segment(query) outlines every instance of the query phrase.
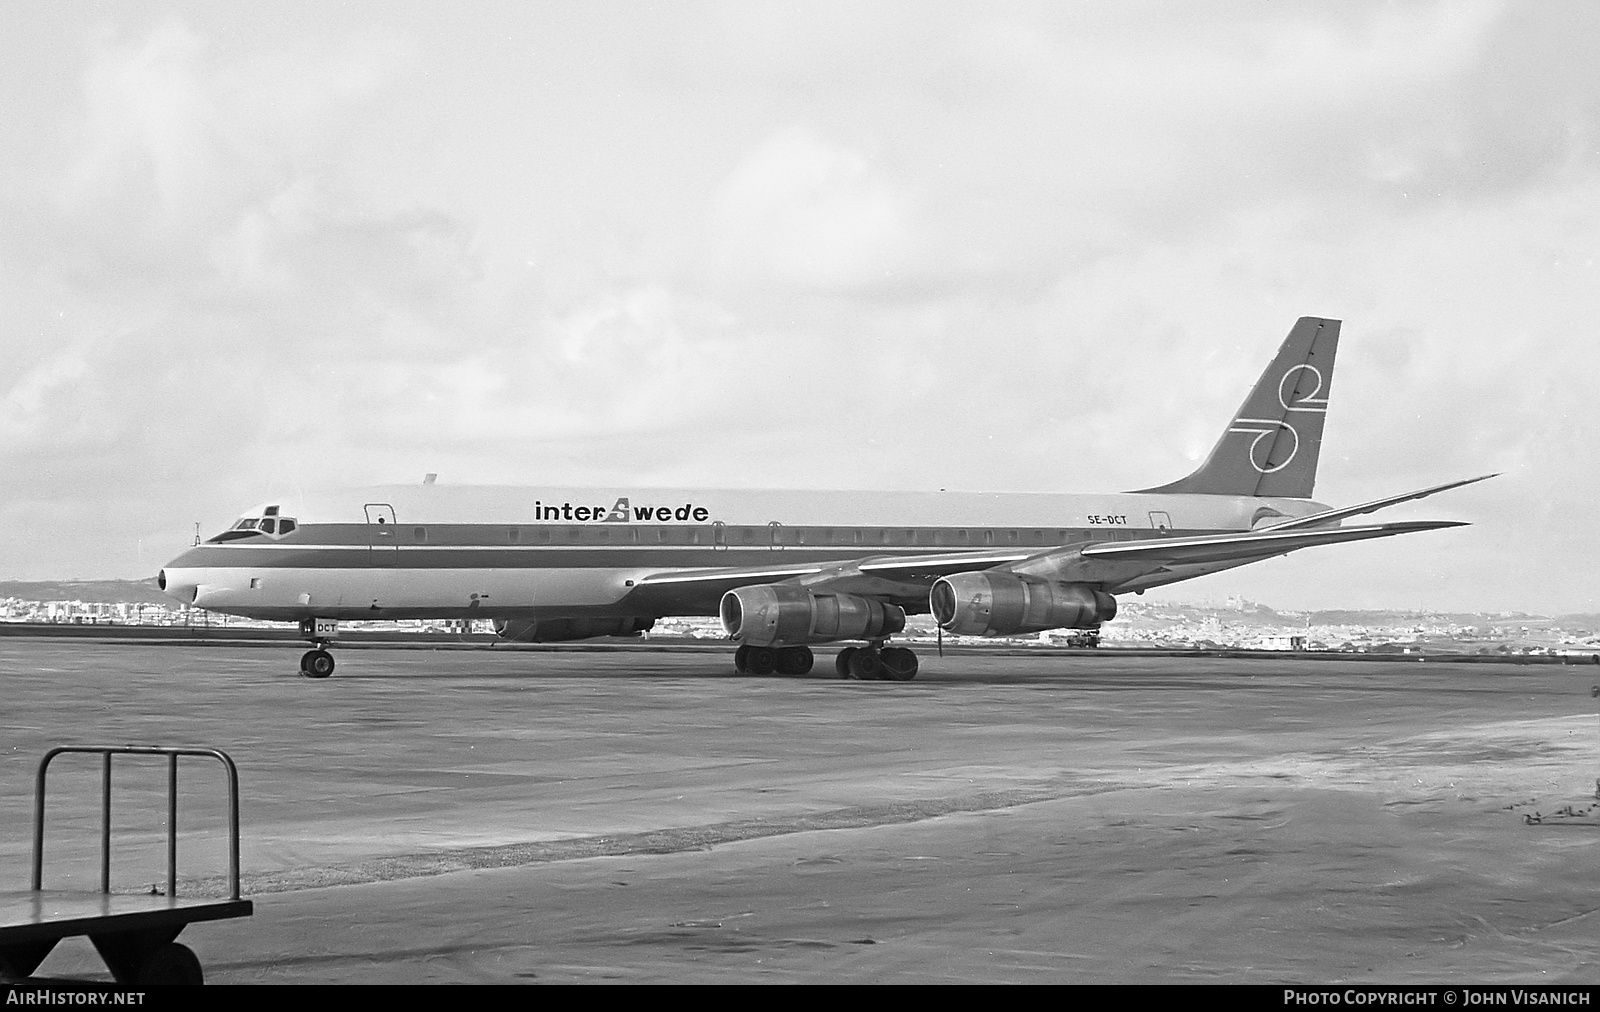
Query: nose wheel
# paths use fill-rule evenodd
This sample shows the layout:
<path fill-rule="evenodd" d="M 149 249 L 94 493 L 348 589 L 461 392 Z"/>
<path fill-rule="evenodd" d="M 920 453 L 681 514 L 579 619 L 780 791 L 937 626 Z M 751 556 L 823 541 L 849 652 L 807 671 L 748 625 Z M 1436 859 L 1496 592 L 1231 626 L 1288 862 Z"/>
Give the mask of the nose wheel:
<path fill-rule="evenodd" d="M 335 660 L 330 652 L 320 646 L 303 654 L 300 663 L 300 672 L 303 677 L 318 679 L 326 678 L 332 675 L 335 669 Z"/>

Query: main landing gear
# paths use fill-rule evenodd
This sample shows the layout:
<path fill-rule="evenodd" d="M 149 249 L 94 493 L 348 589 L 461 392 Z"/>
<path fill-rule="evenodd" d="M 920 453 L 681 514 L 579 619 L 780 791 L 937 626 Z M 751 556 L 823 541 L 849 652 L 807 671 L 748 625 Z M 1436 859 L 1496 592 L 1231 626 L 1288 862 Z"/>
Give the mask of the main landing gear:
<path fill-rule="evenodd" d="M 914 652 L 907 648 L 872 645 L 867 647 L 845 647 L 836 657 L 836 672 L 841 679 L 907 681 L 914 679 L 918 671 L 918 661 Z"/>
<path fill-rule="evenodd" d="M 801 646 L 779 648 L 742 645 L 736 649 L 734 660 L 737 673 L 765 676 L 776 673 L 789 676 L 804 675 L 811 671 L 815 658 L 809 647 Z"/>
<path fill-rule="evenodd" d="M 864 647 L 844 647 L 837 656 L 835 664 L 838 677 L 844 679 L 906 681 L 913 679 L 918 671 L 918 659 L 911 649 L 874 644 Z M 737 673 L 763 676 L 775 674 L 794 676 L 807 674 L 813 669 L 814 655 L 809 647 L 799 646 L 778 648 L 740 645 L 733 656 Z"/>

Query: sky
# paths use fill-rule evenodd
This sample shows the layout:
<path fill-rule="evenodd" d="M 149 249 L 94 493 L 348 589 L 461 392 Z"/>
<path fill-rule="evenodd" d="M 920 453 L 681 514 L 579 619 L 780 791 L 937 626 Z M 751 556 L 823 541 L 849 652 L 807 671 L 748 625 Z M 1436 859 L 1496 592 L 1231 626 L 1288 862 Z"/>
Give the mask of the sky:
<path fill-rule="evenodd" d="M 1297 316 L 1344 320 L 1315 497 L 1338 506 L 1491 471 L 1502 477 L 1381 515 L 1471 521 L 1472 527 L 1305 552 L 1151 593 L 1185 601 L 1246 597 L 1281 607 L 1600 612 L 1600 345 L 1594 330 L 1600 249 L 1600 6 L 1592 3 L 741 3 L 22 3 L 0 5 L 0 579 L 140 578 L 256 502 L 299 489 L 438 479 L 463 484 L 1116 491 L 1173 481 L 1201 461 Z"/>

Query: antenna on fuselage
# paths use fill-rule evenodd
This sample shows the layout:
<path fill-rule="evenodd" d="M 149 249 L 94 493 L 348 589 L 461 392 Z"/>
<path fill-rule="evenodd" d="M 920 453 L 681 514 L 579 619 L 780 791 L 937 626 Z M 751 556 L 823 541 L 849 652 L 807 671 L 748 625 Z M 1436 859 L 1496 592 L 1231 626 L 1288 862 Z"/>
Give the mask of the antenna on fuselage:
<path fill-rule="evenodd" d="M 195 532 L 193 545 L 197 546 L 201 545 L 200 522 L 195 522 Z"/>
<path fill-rule="evenodd" d="M 434 485 L 437 478 L 437 473 L 426 473 L 423 482 L 424 485 Z"/>

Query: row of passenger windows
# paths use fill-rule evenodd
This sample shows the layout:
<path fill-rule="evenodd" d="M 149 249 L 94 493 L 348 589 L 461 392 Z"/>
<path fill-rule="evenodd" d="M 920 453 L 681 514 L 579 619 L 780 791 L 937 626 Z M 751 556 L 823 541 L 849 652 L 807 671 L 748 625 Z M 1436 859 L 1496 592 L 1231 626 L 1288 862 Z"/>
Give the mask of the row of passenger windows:
<path fill-rule="evenodd" d="M 810 546 L 873 547 L 914 546 L 982 547 L 1037 546 L 1063 543 L 1088 536 L 1104 539 L 1129 536 L 1129 532 L 1107 531 L 1080 532 L 1061 529 L 868 528 L 794 527 L 773 524 L 763 527 L 692 526 L 630 527 L 625 528 L 590 525 L 511 527 L 503 530 L 506 545 L 578 544 L 705 545 L 731 547 Z M 471 526 L 435 528 L 431 537 L 427 526 L 412 527 L 412 541 L 418 543 L 482 545 L 483 529 Z"/>

